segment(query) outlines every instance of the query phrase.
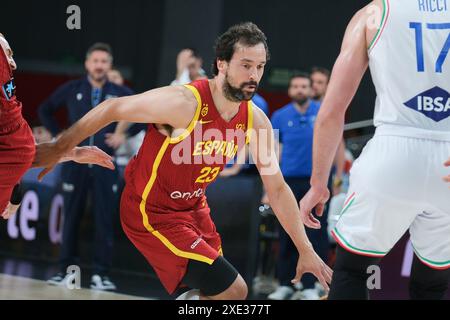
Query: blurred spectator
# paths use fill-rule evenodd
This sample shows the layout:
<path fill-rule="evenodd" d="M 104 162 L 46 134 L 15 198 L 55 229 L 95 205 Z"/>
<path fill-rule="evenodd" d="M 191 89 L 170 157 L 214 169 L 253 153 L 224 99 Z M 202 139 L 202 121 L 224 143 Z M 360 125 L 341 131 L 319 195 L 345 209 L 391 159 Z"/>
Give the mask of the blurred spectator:
<path fill-rule="evenodd" d="M 335 239 L 331 236 L 331 230 L 333 230 L 342 211 L 347 191 L 348 191 L 349 183 L 350 170 L 354 160 L 354 157 L 350 151 L 347 148 L 345 151 L 345 163 L 343 171 L 342 180 L 343 180 L 342 187 L 342 192 L 334 195 L 330 200 L 329 208 L 328 227 L 328 231 L 329 239 L 331 243 L 335 243 Z"/>
<path fill-rule="evenodd" d="M 80 264 L 77 252 L 80 220 L 84 211 L 88 192 L 92 195 L 92 202 L 95 224 L 95 233 L 93 266 L 93 274 L 91 278 L 91 288 L 102 290 L 114 290 L 116 285 L 107 277 L 112 261 L 113 239 L 113 222 L 118 205 L 118 172 L 97 166 L 87 166 L 67 161 L 62 168 L 62 188 L 64 199 L 64 213 L 63 236 L 60 255 L 60 272 L 50 279 L 47 283 L 56 285 L 65 284 L 67 279 L 66 271 L 68 266 Z M 107 78 L 107 74 L 111 69 L 113 60 L 112 51 L 109 45 L 101 43 L 95 43 L 87 52 L 85 65 L 88 75 L 80 79 L 71 81 L 58 88 L 39 108 L 39 116 L 44 126 L 56 137 L 61 130 L 54 116 L 57 110 L 63 107 L 67 108 L 69 124 L 72 125 L 90 110 L 106 99 L 133 94 L 129 88 L 111 83 Z M 84 141 L 80 145 L 95 145 L 107 153 L 112 155 L 114 151 L 105 142 L 105 134 L 114 132 L 116 124 L 112 124 Z"/>
<path fill-rule="evenodd" d="M 343 189 L 342 189 L 344 181 L 343 180 L 343 176 L 344 172 L 343 171 L 345 166 L 346 160 L 345 151 L 346 153 L 344 137 L 338 147 L 337 153 L 336 153 L 334 161 L 334 166 L 331 173 L 333 178 L 332 183 L 332 187 L 331 194 L 332 196 L 337 195 L 343 192 Z"/>
<path fill-rule="evenodd" d="M 107 133 L 105 143 L 112 148 L 117 149 L 115 153 L 117 157 L 116 160 L 119 166 L 125 166 L 133 155 L 136 154 L 142 144 L 145 135 L 145 131 L 147 128 L 147 124 L 133 124 L 121 121 L 117 125 L 115 131 L 112 133 Z M 118 85 L 124 85 L 124 79 L 121 73 L 118 69 L 112 68 L 107 74 L 109 81 Z"/>
<path fill-rule="evenodd" d="M 326 93 L 330 77 L 330 72 L 328 69 L 321 67 L 313 67 L 311 72 L 312 92 L 312 96 L 314 100 L 318 101 L 322 101 Z"/>
<path fill-rule="evenodd" d="M 310 179 L 312 172 L 312 157 L 313 131 L 316 117 L 319 111 L 320 104 L 310 99 L 311 95 L 311 80 L 309 75 L 305 73 L 298 73 L 291 78 L 289 82 L 288 94 L 292 102 L 278 110 L 271 117 L 273 128 L 278 130 L 280 167 L 287 184 L 289 185 L 298 201 L 306 194 L 310 187 Z M 277 270 L 280 286 L 267 297 L 274 300 L 283 300 L 291 298 L 295 291 L 291 281 L 295 277 L 298 254 L 296 247 L 283 229 L 279 227 L 279 236 L 280 250 L 278 259 Z M 318 230 L 307 229 L 307 234 L 316 252 L 326 263 L 328 256 L 329 245 L 327 231 L 327 209 L 320 219 L 323 228 Z M 310 274 L 305 274 L 302 279 L 303 290 L 301 294 L 301 299 L 318 299 L 321 289 L 316 282 L 315 277 Z"/>
<path fill-rule="evenodd" d="M 311 72 L 312 94 L 313 99 L 317 102 L 321 104 L 325 96 L 330 78 L 330 71 L 323 67 L 313 67 Z M 345 144 L 344 140 L 342 140 L 335 158 L 334 160 L 335 166 L 333 176 L 332 195 L 337 195 L 341 193 L 342 182 L 342 171 L 344 166 L 345 160 Z"/>
<path fill-rule="evenodd" d="M 45 127 L 41 126 L 37 126 L 32 128 L 33 135 L 35 139 L 36 144 L 45 143 L 45 142 L 49 142 L 52 140 L 52 136 L 51 134 Z"/>
<path fill-rule="evenodd" d="M 44 187 L 51 188 L 49 189 L 55 190 L 60 183 L 61 177 L 61 170 L 62 164 L 57 164 L 54 169 L 44 176 L 40 182 L 37 177 L 42 170 L 41 168 L 32 168 L 27 171 L 22 179 L 25 189 L 29 186 L 32 185 L 38 186 L 39 190 L 43 192 Z M 41 126 L 36 126 L 32 128 L 33 135 L 36 143 L 37 144 L 48 142 L 52 141 L 52 135 L 45 127 Z"/>
<path fill-rule="evenodd" d="M 124 79 L 121 73 L 118 69 L 114 68 L 113 68 L 107 72 L 107 77 L 110 82 L 120 86 L 123 86 L 124 84 Z"/>
<path fill-rule="evenodd" d="M 187 84 L 193 81 L 206 78 L 206 74 L 202 67 L 203 61 L 201 57 L 197 54 L 195 50 L 191 49 L 184 49 L 177 55 L 177 68 L 176 79 L 172 81 L 171 85 L 182 85 Z"/>
<path fill-rule="evenodd" d="M 262 96 L 257 93 L 256 92 L 253 98 L 252 97 L 252 102 L 262 110 L 266 115 L 267 116 L 269 116 L 269 107 L 267 102 Z"/>

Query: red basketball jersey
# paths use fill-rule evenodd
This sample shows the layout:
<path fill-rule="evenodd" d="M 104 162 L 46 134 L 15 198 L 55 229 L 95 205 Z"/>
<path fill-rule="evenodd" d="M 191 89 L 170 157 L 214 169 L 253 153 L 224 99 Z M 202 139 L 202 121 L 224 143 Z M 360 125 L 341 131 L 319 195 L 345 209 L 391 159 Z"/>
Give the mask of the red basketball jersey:
<path fill-rule="evenodd" d="M 242 102 L 238 112 L 232 120 L 227 122 L 221 117 L 213 101 L 208 80 L 199 80 L 185 86 L 192 91 L 196 98 L 198 103 L 195 115 L 186 131 L 177 137 L 169 137 L 159 132 L 154 125 L 150 125 L 142 145 L 138 153 L 131 161 L 126 170 L 126 177 L 127 187 L 140 198 L 140 211 L 144 216 L 155 213 L 160 214 L 195 211 L 207 207 L 205 192 L 207 186 L 216 179 L 228 161 L 234 158 L 239 151 L 249 142 L 249 130 L 252 126 L 252 102 Z"/>
<path fill-rule="evenodd" d="M 15 95 L 15 86 L 11 69 L 10 68 L 4 51 L 0 48 L 0 212 L 3 212 L 11 196 L 11 193 L 15 185 L 19 182 L 23 175 L 30 167 L 34 158 L 35 150 L 35 142 L 30 128 L 22 116 L 22 105 Z"/>
<path fill-rule="evenodd" d="M 22 107 L 21 103 L 17 99 L 15 95 L 15 85 L 12 72 L 8 63 L 7 58 L 3 50 L 0 47 L 0 116 L 0 128 L 8 128 L 12 126 L 18 122 L 22 118 L 21 111 Z"/>

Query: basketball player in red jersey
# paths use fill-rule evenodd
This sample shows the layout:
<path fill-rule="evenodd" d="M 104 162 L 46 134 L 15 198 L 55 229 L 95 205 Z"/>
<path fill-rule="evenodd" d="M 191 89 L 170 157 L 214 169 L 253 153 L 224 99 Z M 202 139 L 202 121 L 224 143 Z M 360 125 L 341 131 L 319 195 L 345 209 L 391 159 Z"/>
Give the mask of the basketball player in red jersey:
<path fill-rule="evenodd" d="M 269 55 L 265 35 L 253 23 L 244 23 L 232 27 L 218 38 L 216 45 L 215 78 L 195 81 L 189 85 L 155 89 L 139 95 L 108 100 L 98 106 L 69 129 L 55 142 L 39 146 L 41 153 L 35 163 L 46 168 L 41 174 L 48 173 L 62 154 L 87 137 L 113 121 L 151 123 L 142 146 L 126 169 L 126 186 L 121 198 L 121 220 L 123 228 L 128 237 L 153 267 L 167 291 L 171 294 L 184 285 L 193 290 L 183 294 L 183 298 L 199 299 L 245 299 L 247 295 L 247 284 L 231 264 L 222 255 L 220 238 L 210 216 L 210 210 L 206 201 L 205 190 L 208 184 L 215 180 L 227 161 L 231 159 L 248 143 L 274 210 L 279 220 L 296 245 L 300 254 L 294 282 L 298 282 L 304 272 L 312 272 L 327 289 L 333 272 L 314 252 L 306 236 L 295 198 L 281 175 L 273 146 L 273 134 L 270 122 L 260 109 L 252 105 L 250 101 L 256 91 Z"/>
<path fill-rule="evenodd" d="M 24 173 L 31 167 L 35 154 L 35 141 L 29 126 L 22 116 L 22 104 L 17 99 L 15 95 L 15 86 L 12 72 L 18 68 L 13 58 L 13 52 L 4 36 L 0 32 L 0 44 L 1 48 L 0 53 L 0 213 L 3 218 L 7 219 L 17 211 L 21 201 L 19 182 Z M 110 156 L 95 147 L 84 147 L 82 148 L 74 148 L 68 151 L 60 161 L 68 161 L 72 160 L 81 163 L 91 163 L 113 168 Z"/>

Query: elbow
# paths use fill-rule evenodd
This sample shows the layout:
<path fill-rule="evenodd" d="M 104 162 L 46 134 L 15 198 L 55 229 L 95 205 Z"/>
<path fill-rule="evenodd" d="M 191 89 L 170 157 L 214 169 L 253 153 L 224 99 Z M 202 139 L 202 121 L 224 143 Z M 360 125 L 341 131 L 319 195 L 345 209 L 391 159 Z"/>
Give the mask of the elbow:
<path fill-rule="evenodd" d="M 122 117 L 121 113 L 120 102 L 120 98 L 112 98 L 107 100 L 99 106 L 101 109 L 102 117 L 109 123 L 120 121 Z"/>

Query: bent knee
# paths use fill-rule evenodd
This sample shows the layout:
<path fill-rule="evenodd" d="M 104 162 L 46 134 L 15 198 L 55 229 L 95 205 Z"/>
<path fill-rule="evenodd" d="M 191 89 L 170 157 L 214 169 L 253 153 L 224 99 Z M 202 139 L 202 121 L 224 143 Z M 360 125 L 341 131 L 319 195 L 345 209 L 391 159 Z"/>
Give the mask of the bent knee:
<path fill-rule="evenodd" d="M 230 291 L 230 295 L 233 296 L 229 299 L 240 300 L 244 300 L 247 298 L 248 292 L 248 287 L 241 275 L 238 275 L 238 276 L 235 281 L 231 286 L 229 289 Z"/>

